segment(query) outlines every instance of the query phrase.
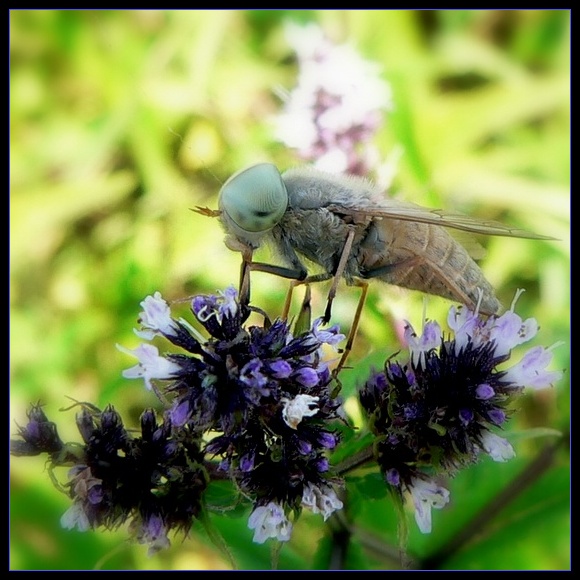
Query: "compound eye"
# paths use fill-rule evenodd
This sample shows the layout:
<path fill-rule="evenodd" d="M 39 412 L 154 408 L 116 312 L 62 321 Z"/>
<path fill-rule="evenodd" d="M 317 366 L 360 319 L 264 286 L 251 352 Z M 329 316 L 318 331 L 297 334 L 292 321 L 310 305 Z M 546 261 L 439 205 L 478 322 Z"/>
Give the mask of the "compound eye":
<path fill-rule="evenodd" d="M 288 203 L 288 194 L 280 173 L 273 164 L 263 163 L 239 171 L 229 178 L 220 190 L 219 199 L 219 208 L 244 232 L 264 232 L 272 228 L 280 221 L 286 210 Z"/>

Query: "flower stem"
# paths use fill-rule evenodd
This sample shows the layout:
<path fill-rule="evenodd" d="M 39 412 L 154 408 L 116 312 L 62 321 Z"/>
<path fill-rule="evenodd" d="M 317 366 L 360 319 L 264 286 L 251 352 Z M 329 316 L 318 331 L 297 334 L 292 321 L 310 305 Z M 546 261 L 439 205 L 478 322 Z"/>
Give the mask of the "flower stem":
<path fill-rule="evenodd" d="M 335 467 L 335 472 L 340 475 L 347 473 L 369 462 L 374 459 L 374 453 L 373 446 L 369 445 L 361 450 L 345 459 Z"/>

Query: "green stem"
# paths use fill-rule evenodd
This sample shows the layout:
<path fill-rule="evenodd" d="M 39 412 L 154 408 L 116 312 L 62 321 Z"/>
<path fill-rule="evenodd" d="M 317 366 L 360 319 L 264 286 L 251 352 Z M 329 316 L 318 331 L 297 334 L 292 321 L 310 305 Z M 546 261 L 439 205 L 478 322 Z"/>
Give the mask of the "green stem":
<path fill-rule="evenodd" d="M 335 467 L 335 472 L 340 475 L 344 474 L 357 468 L 369 462 L 374 459 L 374 450 L 372 445 L 369 446 L 346 458 Z"/>

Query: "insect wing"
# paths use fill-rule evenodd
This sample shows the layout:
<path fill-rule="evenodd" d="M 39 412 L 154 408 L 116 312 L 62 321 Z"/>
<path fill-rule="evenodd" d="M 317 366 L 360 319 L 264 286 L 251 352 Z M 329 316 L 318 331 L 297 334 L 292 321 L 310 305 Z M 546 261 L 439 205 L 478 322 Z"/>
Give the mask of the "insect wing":
<path fill-rule="evenodd" d="M 369 217 L 391 219 L 432 224 L 444 227 L 480 234 L 533 239 L 553 240 L 555 238 L 538 234 L 503 224 L 493 220 L 484 220 L 457 213 L 453 213 L 438 209 L 425 208 L 415 204 L 390 199 L 387 205 L 371 208 L 356 208 L 334 204 L 327 206 L 328 210 L 338 214 L 350 216 L 354 221 L 359 221 Z"/>

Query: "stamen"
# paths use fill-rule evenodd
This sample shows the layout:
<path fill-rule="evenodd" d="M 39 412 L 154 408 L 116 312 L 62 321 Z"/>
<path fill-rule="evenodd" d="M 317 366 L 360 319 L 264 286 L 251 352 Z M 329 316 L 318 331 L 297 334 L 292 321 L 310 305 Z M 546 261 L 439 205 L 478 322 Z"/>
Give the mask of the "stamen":
<path fill-rule="evenodd" d="M 525 292 L 525 289 L 517 289 L 513 300 L 511 304 L 510 309 L 513 313 L 515 308 L 516 303 L 521 295 Z"/>

